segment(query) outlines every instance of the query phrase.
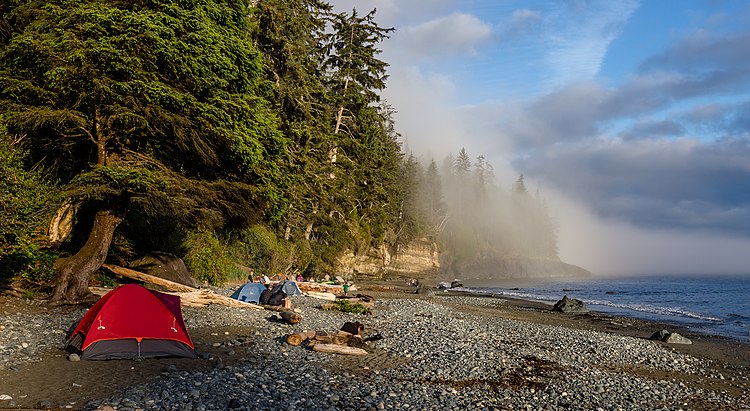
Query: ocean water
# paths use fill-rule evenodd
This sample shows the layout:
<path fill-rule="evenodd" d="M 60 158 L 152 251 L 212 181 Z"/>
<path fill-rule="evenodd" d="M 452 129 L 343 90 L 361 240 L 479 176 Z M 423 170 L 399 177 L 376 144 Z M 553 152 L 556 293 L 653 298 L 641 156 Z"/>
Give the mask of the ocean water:
<path fill-rule="evenodd" d="M 746 343 L 750 342 L 750 275 L 740 276 L 705 275 L 701 276 L 642 276 L 626 278 L 592 278 L 577 280 L 553 281 L 539 281 L 514 284 L 504 280 L 477 280 L 464 283 L 468 291 L 501 295 L 554 303 L 565 295 L 585 302 L 590 311 L 594 311 L 685 326 L 691 331 L 706 335 L 726 337 Z"/>

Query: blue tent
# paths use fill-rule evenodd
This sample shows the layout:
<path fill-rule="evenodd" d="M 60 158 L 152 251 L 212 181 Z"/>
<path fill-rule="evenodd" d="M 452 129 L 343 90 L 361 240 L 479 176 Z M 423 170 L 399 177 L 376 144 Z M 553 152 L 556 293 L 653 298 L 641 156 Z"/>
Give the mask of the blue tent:
<path fill-rule="evenodd" d="M 230 297 L 244 302 L 255 303 L 259 303 L 260 296 L 262 292 L 266 290 L 266 287 L 260 283 L 248 282 L 236 290 Z"/>

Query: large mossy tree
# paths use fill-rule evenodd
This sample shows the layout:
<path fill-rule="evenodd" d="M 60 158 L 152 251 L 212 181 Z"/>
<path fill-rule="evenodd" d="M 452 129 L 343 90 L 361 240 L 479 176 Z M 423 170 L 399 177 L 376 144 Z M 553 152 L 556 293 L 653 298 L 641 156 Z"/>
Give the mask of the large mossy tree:
<path fill-rule="evenodd" d="M 278 121 L 265 96 L 270 88 L 263 79 L 261 55 L 251 40 L 246 2 L 218 1 L 178 1 L 59 0 L 41 1 L 12 1 L 4 20 L 11 31 L 0 49 L 0 101 L 9 134 L 23 136 L 31 159 L 58 179 L 68 201 L 91 213 L 87 239 L 78 250 L 56 262 L 57 280 L 52 302 L 75 302 L 89 297 L 88 280 L 105 260 L 115 230 L 134 206 L 155 216 L 162 214 L 178 215 L 193 219 L 194 223 L 212 228 L 229 219 L 240 222 L 282 214 L 285 204 L 277 184 L 279 168 L 278 160 L 286 145 L 278 130 Z"/>

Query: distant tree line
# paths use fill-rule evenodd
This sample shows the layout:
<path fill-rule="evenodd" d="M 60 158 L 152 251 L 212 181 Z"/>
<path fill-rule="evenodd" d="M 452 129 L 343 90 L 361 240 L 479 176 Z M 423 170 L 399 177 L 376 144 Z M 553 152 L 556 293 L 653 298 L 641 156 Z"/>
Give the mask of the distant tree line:
<path fill-rule="evenodd" d="M 124 264 L 152 250 L 167 251 L 182 257 L 195 276 L 215 284 L 242 275 L 238 263 L 269 273 L 330 271 L 344 250 L 362 253 L 374 246 L 391 246 L 429 235 L 467 259 L 481 247 L 505 247 L 511 252 L 556 256 L 554 230 L 543 203 L 527 194 L 521 177 L 511 193 L 495 188 L 491 166 L 480 156 L 473 164 L 463 149 L 452 164 L 439 167 L 433 160 L 425 167 L 402 151 L 393 118 L 394 110 L 381 98 L 389 64 L 379 59 L 379 45 L 394 29 L 378 26 L 374 13 L 335 12 L 327 2 L 315 0 L 259 0 L 252 3 L 218 1 L 18 0 L 3 2 L 0 35 L 0 207 L 6 218 L 0 219 L 0 282 L 21 281 L 27 286 L 51 287 L 53 302 L 79 301 L 89 297 L 89 284 L 105 261 Z M 480 210 L 489 214 L 489 222 L 503 224 L 511 231 L 495 232 L 470 217 Z M 460 188 L 462 196 L 442 196 Z"/>
<path fill-rule="evenodd" d="M 558 259 L 557 240 L 557 223 L 552 216 L 545 199 L 537 192 L 532 196 L 526 188 L 523 175 L 519 177 L 508 190 L 497 185 L 493 168 L 481 154 L 473 162 L 463 147 L 456 155 L 448 155 L 439 166 L 433 158 L 425 168 L 413 155 L 405 159 L 404 183 L 408 187 L 403 209 L 401 228 L 403 236 L 409 238 L 429 236 L 439 243 L 446 254 L 448 265 L 488 255 L 512 257 L 516 256 Z"/>

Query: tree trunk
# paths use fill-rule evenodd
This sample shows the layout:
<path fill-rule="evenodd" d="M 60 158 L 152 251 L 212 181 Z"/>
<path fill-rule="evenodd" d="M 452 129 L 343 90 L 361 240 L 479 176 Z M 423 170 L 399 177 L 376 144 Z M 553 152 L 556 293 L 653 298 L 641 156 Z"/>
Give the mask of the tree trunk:
<path fill-rule="evenodd" d="M 98 211 L 95 217 L 92 229 L 88 239 L 82 248 L 74 255 L 59 259 L 55 262 L 54 267 L 57 274 L 57 282 L 50 303 L 59 304 L 87 302 L 95 297 L 88 288 L 89 280 L 105 261 L 115 230 L 124 218 L 124 212 L 117 212 L 110 209 Z"/>

